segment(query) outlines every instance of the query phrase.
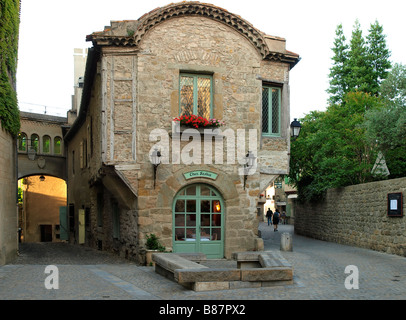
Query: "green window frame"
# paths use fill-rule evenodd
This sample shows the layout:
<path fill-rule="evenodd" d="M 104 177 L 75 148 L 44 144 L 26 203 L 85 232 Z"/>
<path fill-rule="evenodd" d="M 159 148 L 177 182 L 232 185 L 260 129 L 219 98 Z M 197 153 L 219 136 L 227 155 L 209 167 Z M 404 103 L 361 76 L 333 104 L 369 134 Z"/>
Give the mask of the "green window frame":
<path fill-rule="evenodd" d="M 262 91 L 262 135 L 267 136 L 281 136 L 281 88 L 272 86 L 263 86 Z"/>
<path fill-rule="evenodd" d="M 25 152 L 27 151 L 27 135 L 25 133 L 21 132 L 18 136 L 18 151 Z"/>
<path fill-rule="evenodd" d="M 48 154 L 52 151 L 50 149 L 51 143 L 51 137 L 47 135 L 44 135 L 42 139 L 42 153 L 47 154 Z"/>
<path fill-rule="evenodd" d="M 213 79 L 212 75 L 201 74 L 181 73 L 179 80 L 179 112 L 180 116 L 185 115 L 194 115 L 201 116 L 207 119 L 212 118 L 213 114 Z"/>
<path fill-rule="evenodd" d="M 35 150 L 37 152 L 39 152 L 39 136 L 36 134 L 32 134 L 31 137 L 31 148 Z"/>

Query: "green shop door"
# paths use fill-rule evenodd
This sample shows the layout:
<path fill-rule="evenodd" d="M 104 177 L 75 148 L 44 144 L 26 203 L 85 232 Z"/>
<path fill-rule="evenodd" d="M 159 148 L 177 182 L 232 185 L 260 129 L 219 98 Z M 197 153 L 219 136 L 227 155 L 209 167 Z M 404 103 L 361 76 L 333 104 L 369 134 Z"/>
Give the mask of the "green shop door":
<path fill-rule="evenodd" d="M 211 187 L 203 184 L 193 184 L 182 189 L 175 197 L 173 205 L 173 242 L 174 244 L 173 249 L 175 253 L 200 252 L 206 254 L 207 258 L 224 258 L 224 208 L 223 201 L 218 191 Z"/>

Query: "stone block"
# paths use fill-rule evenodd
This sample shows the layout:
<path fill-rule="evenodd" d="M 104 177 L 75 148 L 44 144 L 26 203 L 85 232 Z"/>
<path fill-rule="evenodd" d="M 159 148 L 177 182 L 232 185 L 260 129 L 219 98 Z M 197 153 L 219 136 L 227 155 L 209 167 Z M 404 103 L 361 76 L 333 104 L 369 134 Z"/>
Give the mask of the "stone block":
<path fill-rule="evenodd" d="M 207 268 L 208 270 L 208 267 L 199 264 L 179 256 L 179 255 L 171 253 L 156 253 L 152 254 L 152 259 L 156 264 L 165 269 L 172 272 L 173 273 L 177 269 L 198 269 Z"/>
<path fill-rule="evenodd" d="M 275 252 L 270 252 L 266 253 L 263 253 L 259 254 L 258 259 L 259 257 L 259 262 L 263 268 L 282 267 L 282 266 L 287 267 L 291 267 L 291 264 L 279 254 Z"/>
<path fill-rule="evenodd" d="M 259 268 L 241 269 L 241 280 L 244 281 L 285 281 L 293 279 L 293 272 L 292 268 L 282 267 L 276 267 L 272 268 Z"/>
<path fill-rule="evenodd" d="M 207 258 L 206 255 L 202 253 L 197 252 L 195 253 L 176 253 L 181 257 L 187 259 L 194 262 L 204 261 L 208 259 Z"/>
<path fill-rule="evenodd" d="M 246 252 L 236 252 L 232 254 L 233 259 L 239 261 L 258 261 L 258 257 L 259 253 L 254 251 L 248 251 Z"/>
<path fill-rule="evenodd" d="M 233 281 L 240 281 L 240 270 L 238 269 L 217 268 L 213 268 L 199 269 L 193 268 L 195 269 L 178 269 L 174 271 L 174 279 L 180 283 L 187 282 L 210 282 Z"/>
<path fill-rule="evenodd" d="M 255 241 L 255 247 L 256 251 L 263 251 L 264 249 L 264 243 L 262 238 L 256 238 Z"/>
<path fill-rule="evenodd" d="M 235 281 L 230 281 L 229 285 L 229 289 L 235 289 L 252 288 L 259 288 L 262 286 L 262 282 L 253 282 Z"/>
<path fill-rule="evenodd" d="M 280 250 L 283 251 L 292 251 L 292 235 L 289 233 L 282 233 L 281 237 L 280 246 Z"/>
<path fill-rule="evenodd" d="M 224 290 L 228 290 L 229 288 L 229 282 L 225 281 L 221 282 L 197 282 L 193 284 L 192 289 L 195 291 L 209 291 Z"/>

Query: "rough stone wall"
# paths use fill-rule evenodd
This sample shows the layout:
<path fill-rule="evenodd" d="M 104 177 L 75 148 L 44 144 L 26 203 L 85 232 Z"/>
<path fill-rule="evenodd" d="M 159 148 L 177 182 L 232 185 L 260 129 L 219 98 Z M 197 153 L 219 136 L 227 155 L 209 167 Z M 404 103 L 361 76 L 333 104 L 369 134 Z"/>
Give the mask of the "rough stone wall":
<path fill-rule="evenodd" d="M 18 248 L 17 227 L 17 201 L 16 196 L 17 188 L 16 159 L 16 142 L 9 133 L 0 128 L 0 131 L 0 197 L 0 266 L 11 261 L 16 257 Z"/>
<path fill-rule="evenodd" d="M 322 240 L 334 242 L 371 249 L 397 255 L 406 256 L 406 217 L 387 217 L 387 193 L 403 192 L 403 214 L 406 215 L 406 205 L 405 201 L 406 189 L 406 178 L 400 178 L 386 181 L 375 182 L 328 190 L 325 201 L 317 205 L 297 205 L 295 212 L 295 233 Z"/>

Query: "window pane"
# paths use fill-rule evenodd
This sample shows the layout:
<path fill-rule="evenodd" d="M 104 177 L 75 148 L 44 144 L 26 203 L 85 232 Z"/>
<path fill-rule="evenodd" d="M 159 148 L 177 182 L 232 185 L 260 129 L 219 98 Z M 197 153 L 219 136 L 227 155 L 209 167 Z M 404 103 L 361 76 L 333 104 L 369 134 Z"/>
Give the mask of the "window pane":
<path fill-rule="evenodd" d="M 21 151 L 27 151 L 27 138 L 26 134 L 22 133 L 19 134 L 18 145 L 18 150 Z"/>
<path fill-rule="evenodd" d="M 201 189 L 200 194 L 203 196 L 210 196 L 210 190 L 209 188 L 205 186 L 201 186 Z"/>
<path fill-rule="evenodd" d="M 210 226 L 210 214 L 204 214 L 202 215 L 201 216 L 201 226 Z"/>
<path fill-rule="evenodd" d="M 187 195 L 196 195 L 196 186 L 192 186 L 188 188 L 187 187 L 186 194 Z"/>
<path fill-rule="evenodd" d="M 37 152 L 38 152 L 39 140 L 39 136 L 35 134 L 31 135 L 31 147 Z"/>
<path fill-rule="evenodd" d="M 209 213 L 210 211 L 210 200 L 201 200 L 201 212 L 205 212 Z"/>
<path fill-rule="evenodd" d="M 176 204 L 175 205 L 175 212 L 185 212 L 185 200 L 177 200 Z"/>
<path fill-rule="evenodd" d="M 196 200 L 187 200 L 187 204 L 186 209 L 187 212 L 196 212 Z"/>
<path fill-rule="evenodd" d="M 212 240 L 221 240 L 221 228 L 212 228 Z"/>
<path fill-rule="evenodd" d="M 55 137 L 54 142 L 54 154 L 61 154 L 61 138 L 59 137 Z"/>
<path fill-rule="evenodd" d="M 217 200 L 213 200 L 213 207 L 212 212 L 221 212 L 221 208 L 220 201 Z"/>
<path fill-rule="evenodd" d="M 269 89 L 267 88 L 263 88 L 262 91 L 262 132 L 265 133 L 269 133 L 269 107 L 268 109 L 269 103 L 268 104 L 269 97 Z"/>
<path fill-rule="evenodd" d="M 203 228 L 201 229 L 200 240 L 203 241 L 209 241 L 211 239 L 210 232 L 210 228 Z"/>
<path fill-rule="evenodd" d="M 211 79 L 209 78 L 199 78 L 197 79 L 198 91 L 198 99 L 197 104 L 198 108 L 197 111 L 197 115 L 209 119 L 210 117 L 211 94 L 210 90 L 211 86 Z"/>
<path fill-rule="evenodd" d="M 175 226 L 177 227 L 181 226 L 185 226 L 185 215 L 183 214 L 176 214 L 175 217 Z"/>
<path fill-rule="evenodd" d="M 193 114 L 193 103 L 194 97 L 193 90 L 194 92 L 193 81 L 193 77 L 181 76 L 180 81 L 180 111 L 181 115 L 187 115 L 189 116 Z"/>
<path fill-rule="evenodd" d="M 50 137 L 48 136 L 43 136 L 43 153 L 50 153 Z"/>
<path fill-rule="evenodd" d="M 178 241 L 185 241 L 185 230 L 182 228 L 176 228 L 175 231 L 175 240 Z"/>
<path fill-rule="evenodd" d="M 272 133 L 279 133 L 279 99 L 280 90 L 276 88 L 273 88 L 272 91 Z"/>
<path fill-rule="evenodd" d="M 213 214 L 212 217 L 212 226 L 221 226 L 221 215 L 219 214 Z"/>
<path fill-rule="evenodd" d="M 196 229 L 194 228 L 187 228 L 186 231 L 186 235 L 187 241 L 195 241 L 196 237 Z"/>
<path fill-rule="evenodd" d="M 196 215 L 194 214 L 190 214 L 186 215 L 186 226 L 196 226 Z"/>

